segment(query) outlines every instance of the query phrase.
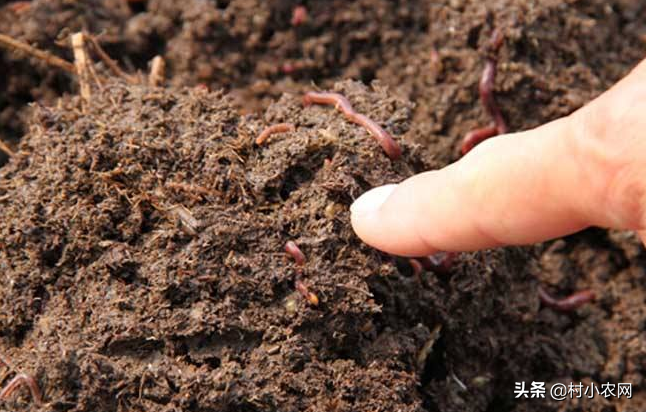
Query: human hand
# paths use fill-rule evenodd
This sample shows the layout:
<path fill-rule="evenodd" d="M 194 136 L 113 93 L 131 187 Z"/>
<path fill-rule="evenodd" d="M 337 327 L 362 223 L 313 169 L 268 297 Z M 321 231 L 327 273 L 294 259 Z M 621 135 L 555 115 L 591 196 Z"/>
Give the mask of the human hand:
<path fill-rule="evenodd" d="M 592 102 L 568 116 L 528 131 L 503 135 L 484 141 L 455 163 L 440 170 L 427 172 L 412 177 L 399 184 L 374 188 L 357 199 L 351 207 L 351 219 L 354 230 L 362 240 L 374 247 L 400 256 L 423 256 L 439 251 L 468 251 L 507 245 L 529 244 L 573 233 L 589 226 L 636 230 L 646 243 L 646 59 L 627 76 Z"/>

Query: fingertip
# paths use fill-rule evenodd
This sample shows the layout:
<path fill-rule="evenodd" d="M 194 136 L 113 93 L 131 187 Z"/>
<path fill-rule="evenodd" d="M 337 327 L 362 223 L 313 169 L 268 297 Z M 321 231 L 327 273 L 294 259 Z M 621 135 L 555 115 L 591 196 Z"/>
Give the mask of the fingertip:
<path fill-rule="evenodd" d="M 427 172 L 407 179 L 399 184 L 392 184 L 374 188 L 360 196 L 351 207 L 351 222 L 354 230 L 361 240 L 373 247 L 388 253 L 400 256 L 422 256 L 434 253 L 436 249 L 428 245 L 420 236 L 417 226 L 426 228 L 429 218 L 421 205 L 419 193 L 423 193 L 425 182 L 425 176 L 432 172 Z"/>
<path fill-rule="evenodd" d="M 376 187 L 364 193 L 358 198 L 353 203 L 350 207 L 352 227 L 357 235 L 362 241 L 371 246 L 384 251 L 391 252 L 389 243 L 390 237 L 387 230 L 389 217 L 382 209 L 384 205 L 392 195 L 397 188 L 398 184 L 389 184 L 382 186 Z"/>
<path fill-rule="evenodd" d="M 351 216 L 359 216 L 377 212 L 379 208 L 383 205 L 398 185 L 396 184 L 389 184 L 377 187 L 376 187 L 364 193 L 358 198 L 353 203 L 350 207 Z"/>

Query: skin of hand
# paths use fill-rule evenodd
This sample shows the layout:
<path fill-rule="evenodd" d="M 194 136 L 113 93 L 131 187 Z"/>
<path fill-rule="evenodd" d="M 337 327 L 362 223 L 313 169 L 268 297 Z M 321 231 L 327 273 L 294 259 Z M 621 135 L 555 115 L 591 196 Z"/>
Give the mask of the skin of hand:
<path fill-rule="evenodd" d="M 390 253 L 402 256 L 423 256 L 439 251 L 469 251 L 501 246 L 529 244 L 570 234 L 591 226 L 637 231 L 646 244 L 646 59 L 617 84 L 588 104 L 568 116 L 527 131 L 502 135 L 484 141 L 458 161 L 440 170 L 425 172 L 399 183 L 374 188 L 358 198 L 351 207 L 351 221 L 356 234 L 369 245 Z"/>

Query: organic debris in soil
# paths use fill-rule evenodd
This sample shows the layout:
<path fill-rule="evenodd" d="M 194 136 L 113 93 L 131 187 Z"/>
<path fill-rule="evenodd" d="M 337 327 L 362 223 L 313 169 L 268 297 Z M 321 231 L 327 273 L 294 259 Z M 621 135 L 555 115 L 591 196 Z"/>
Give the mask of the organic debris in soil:
<path fill-rule="evenodd" d="M 355 82 L 342 82 L 333 89 L 347 97 L 357 111 L 371 117 L 400 141 L 404 155 L 392 162 L 367 132 L 327 106 L 304 107 L 299 96 L 285 95 L 261 116 L 240 116 L 226 95 L 197 88 L 178 91 L 113 83 L 93 92 L 91 101 L 83 109 L 78 96 L 64 101 L 56 108 L 39 107 L 19 153 L 0 172 L 2 294 L 0 298 L 0 333 L 16 368 L 33 374 L 41 385 L 46 403 L 55 409 L 79 411 L 128 409 L 201 410 L 420 410 L 434 403 L 441 411 L 480 410 L 493 402 L 499 384 L 507 388 L 509 372 L 533 372 L 523 356 L 542 330 L 529 322 L 538 310 L 529 255 L 516 249 L 461 255 L 451 274 L 411 276 L 391 258 L 363 245 L 351 231 L 348 208 L 353 199 L 371 187 L 400 180 L 437 164 L 417 146 L 398 139 L 410 127 L 411 105 L 376 85 L 370 90 Z M 296 130 L 256 146 L 255 138 L 268 124 L 292 122 Z M 302 267 L 284 252 L 286 242 L 294 241 L 307 257 Z M 297 289 L 297 280 L 317 297 L 317 305 L 310 304 Z M 16 405 L 26 405 L 30 398 L 19 396 Z M 468 393 L 457 382 L 469 384 Z"/>

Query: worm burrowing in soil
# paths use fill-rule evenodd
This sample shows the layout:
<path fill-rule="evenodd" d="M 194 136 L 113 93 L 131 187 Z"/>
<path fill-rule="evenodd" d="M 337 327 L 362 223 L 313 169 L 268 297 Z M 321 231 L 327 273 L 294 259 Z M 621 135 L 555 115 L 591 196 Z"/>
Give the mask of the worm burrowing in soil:
<path fill-rule="evenodd" d="M 296 243 L 292 241 L 288 241 L 285 246 L 285 250 L 294 260 L 298 266 L 304 266 L 306 259 L 304 254 L 296 244 Z M 319 302 L 318 296 L 309 290 L 307 286 L 299 280 L 295 280 L 295 288 L 310 304 L 314 306 L 318 306 Z"/>
<path fill-rule="evenodd" d="M 280 133 L 291 132 L 295 131 L 295 126 L 290 123 L 280 123 L 278 124 L 272 125 L 264 129 L 256 139 L 255 142 L 258 146 L 262 144 L 273 134 Z"/>
<path fill-rule="evenodd" d="M 298 266 L 304 266 L 306 259 L 304 254 L 296 244 L 296 243 L 292 241 L 288 241 L 285 246 L 285 250 L 294 260 Z"/>
<path fill-rule="evenodd" d="M 310 292 L 306 285 L 302 283 L 303 282 L 297 280 L 295 283 L 295 287 L 298 292 L 312 305 L 314 306 L 318 306 L 319 302 L 318 296 L 314 293 Z"/>
<path fill-rule="evenodd" d="M 472 130 L 467 133 L 462 140 L 460 149 L 463 156 L 474 147 L 481 142 L 491 137 L 501 134 L 507 133 L 507 125 L 496 102 L 493 95 L 495 83 L 497 59 L 497 53 L 502 44 L 504 37 L 500 30 L 495 29 L 491 37 L 487 52 L 487 57 L 479 85 L 479 92 L 481 103 L 487 113 L 492 117 L 493 121 L 490 125 Z"/>
<path fill-rule="evenodd" d="M 42 398 L 40 390 L 34 378 L 29 375 L 22 373 L 18 374 L 12 379 L 7 384 L 0 392 L 0 400 L 5 400 L 18 388 L 22 385 L 26 385 L 30 392 L 35 403 L 39 405 L 42 404 Z"/>
<path fill-rule="evenodd" d="M 303 103 L 307 106 L 313 104 L 332 105 L 343 113 L 349 121 L 364 127 L 381 146 L 388 156 L 393 160 L 398 159 L 401 155 L 401 149 L 393 137 L 374 121 L 362 114 L 355 112 L 348 99 L 339 93 L 327 92 L 307 92 L 303 98 Z"/>
<path fill-rule="evenodd" d="M 574 293 L 571 295 L 560 299 L 552 297 L 545 289 L 540 286 L 538 288 L 538 293 L 540 301 L 546 306 L 562 312 L 570 312 L 595 299 L 595 293 L 590 290 L 584 290 Z"/>
<path fill-rule="evenodd" d="M 424 270 L 431 271 L 440 275 L 446 275 L 450 274 L 458 255 L 456 252 L 439 252 L 428 256 L 413 258 L 409 259 L 409 263 L 413 271 L 413 274 L 418 275 Z"/>
<path fill-rule="evenodd" d="M 427 256 L 407 259 L 413 274 L 421 283 L 422 281 L 422 274 L 427 271 L 433 272 L 437 276 L 449 276 L 459 255 L 455 252 L 438 252 L 434 254 Z"/>
<path fill-rule="evenodd" d="M 296 27 L 301 25 L 308 21 L 308 15 L 307 8 L 304 6 L 300 5 L 293 8 L 292 15 L 290 22 L 292 26 Z"/>

